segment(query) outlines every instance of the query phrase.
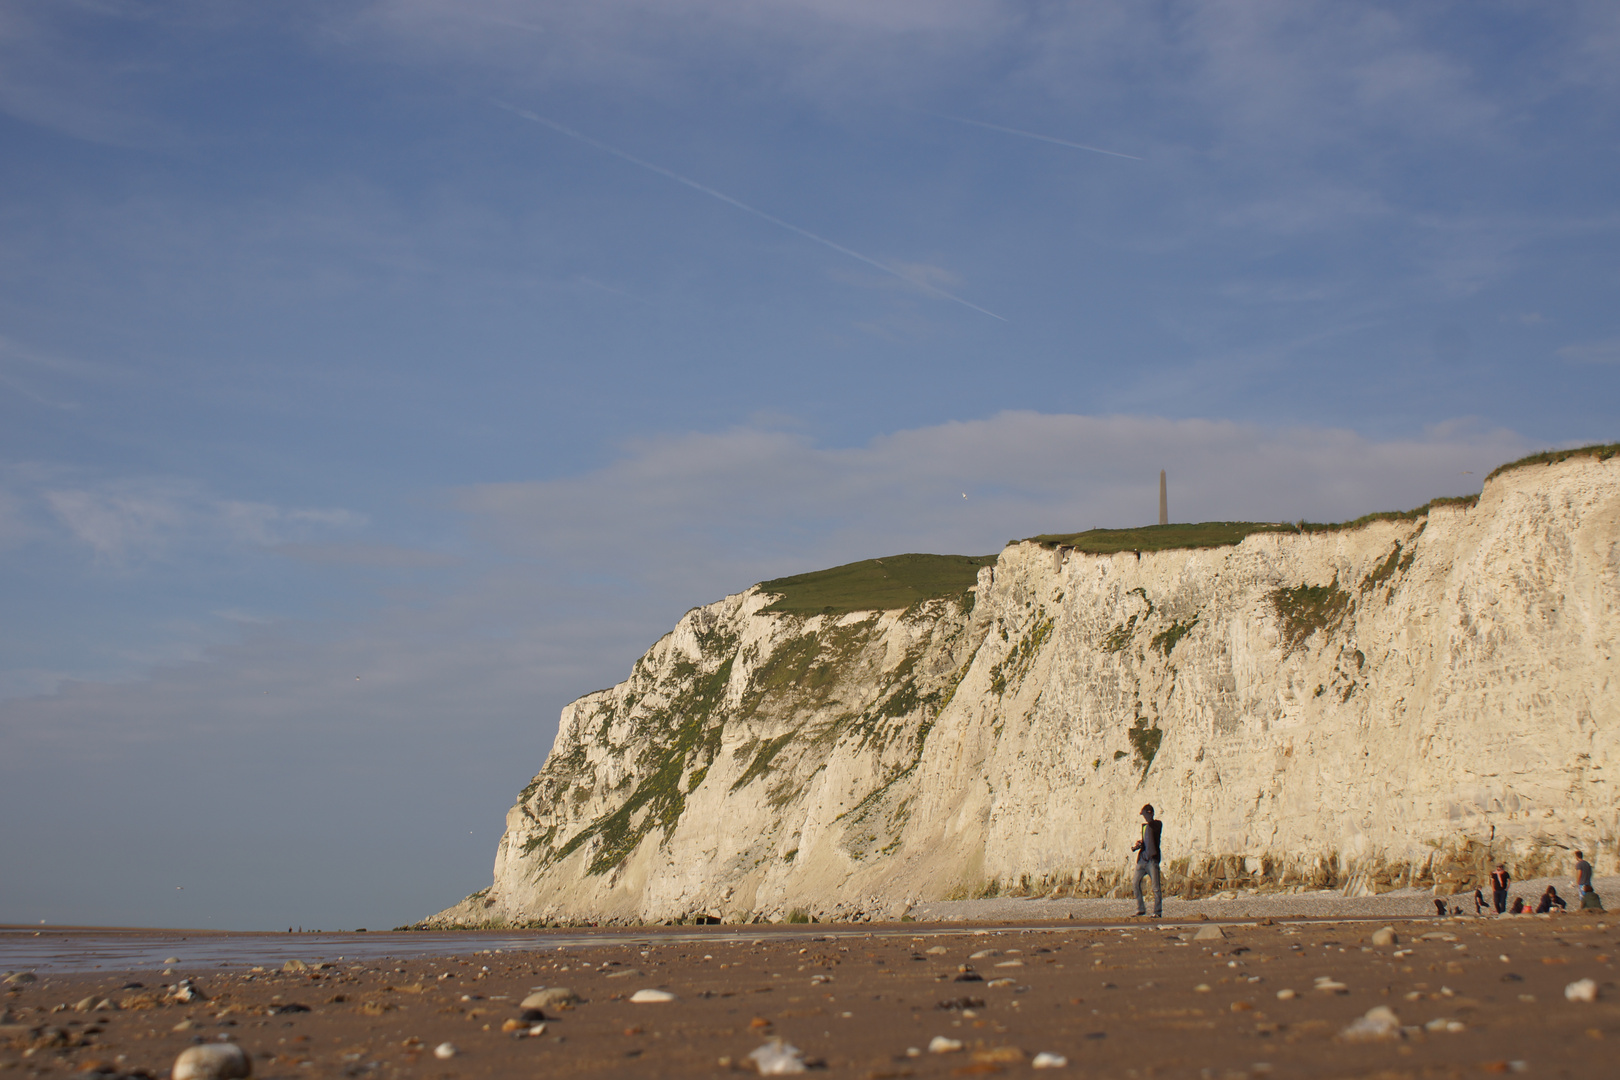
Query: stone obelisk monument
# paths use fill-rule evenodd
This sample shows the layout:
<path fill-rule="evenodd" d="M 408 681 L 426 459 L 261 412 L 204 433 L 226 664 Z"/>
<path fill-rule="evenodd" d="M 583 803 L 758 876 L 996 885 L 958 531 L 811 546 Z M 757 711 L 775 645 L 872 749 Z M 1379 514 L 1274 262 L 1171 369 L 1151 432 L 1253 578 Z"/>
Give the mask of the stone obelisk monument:
<path fill-rule="evenodd" d="M 1169 525 L 1167 501 L 1166 471 L 1161 470 L 1159 482 L 1159 511 L 1158 524 L 1163 525 Z"/>

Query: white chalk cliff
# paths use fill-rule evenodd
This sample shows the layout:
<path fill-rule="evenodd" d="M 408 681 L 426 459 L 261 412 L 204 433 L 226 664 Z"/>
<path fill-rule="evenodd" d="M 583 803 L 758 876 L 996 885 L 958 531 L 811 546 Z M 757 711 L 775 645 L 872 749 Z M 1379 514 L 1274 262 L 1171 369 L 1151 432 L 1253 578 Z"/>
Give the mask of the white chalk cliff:
<path fill-rule="evenodd" d="M 1620 457 L 1583 456 L 1511 469 L 1489 479 L 1476 506 L 1436 505 L 1423 516 L 1332 531 L 1254 534 L 1232 547 L 1099 555 L 1027 542 L 1008 546 L 968 593 L 899 610 L 811 616 L 764 613 L 773 598 L 757 587 L 690 612 L 635 665 L 627 681 L 567 706 L 549 759 L 509 812 L 490 887 L 428 920 L 429 925 L 728 918 L 889 914 L 906 901 L 1057 888 L 1093 896 L 1115 888 L 1127 870 L 1142 802 L 1160 808 L 1170 891 L 1339 885 L 1359 892 L 1478 879 L 1486 859 L 1508 859 L 1524 874 L 1568 869 L 1575 846 L 1606 861 L 1620 854 L 1620 661 Z"/>

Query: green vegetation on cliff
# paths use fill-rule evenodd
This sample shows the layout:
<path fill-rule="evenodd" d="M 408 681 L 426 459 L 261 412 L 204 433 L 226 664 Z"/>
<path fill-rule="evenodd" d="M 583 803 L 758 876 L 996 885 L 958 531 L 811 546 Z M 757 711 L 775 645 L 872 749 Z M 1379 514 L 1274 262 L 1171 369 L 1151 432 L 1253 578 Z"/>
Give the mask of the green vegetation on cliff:
<path fill-rule="evenodd" d="M 907 554 L 867 560 L 818 571 L 761 582 L 761 590 L 778 596 L 765 612 L 808 615 L 901 609 L 923 601 L 961 595 L 974 584 L 980 567 L 993 566 L 997 556 Z"/>
<path fill-rule="evenodd" d="M 1282 624 L 1282 638 L 1286 651 L 1291 652 L 1302 645 L 1313 634 L 1319 631 L 1330 631 L 1339 624 L 1350 609 L 1352 595 L 1339 587 L 1336 578 L 1330 585 L 1307 585 L 1275 589 L 1268 595 Z"/>
<path fill-rule="evenodd" d="M 1554 464 L 1574 457 L 1589 456 L 1603 461 L 1620 454 L 1620 443 L 1596 444 L 1566 450 L 1546 451 L 1525 457 L 1498 467 L 1486 476 L 1488 480 L 1508 471 L 1538 464 Z"/>
<path fill-rule="evenodd" d="M 1066 547 L 1089 553 L 1106 554 L 1130 551 L 1154 551 L 1191 548 L 1205 548 L 1236 545 L 1250 534 L 1272 532 L 1294 532 L 1296 526 L 1280 523 L 1230 522 L 1203 522 L 1205 523 L 1159 525 L 1120 529 L 1095 529 L 1069 534 L 1043 534 L 1029 539 L 1046 547 Z"/>

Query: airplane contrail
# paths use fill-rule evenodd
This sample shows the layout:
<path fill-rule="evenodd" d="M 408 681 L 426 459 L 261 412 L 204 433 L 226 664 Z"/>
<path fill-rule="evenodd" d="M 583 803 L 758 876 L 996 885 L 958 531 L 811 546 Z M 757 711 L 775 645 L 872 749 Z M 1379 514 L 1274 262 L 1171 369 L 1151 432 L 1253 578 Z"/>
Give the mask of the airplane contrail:
<path fill-rule="evenodd" d="M 496 105 L 522 118 L 536 123 L 642 168 L 670 179 L 881 271 L 900 280 L 1005 323 L 1005 318 L 952 293 L 904 274 L 879 261 L 745 203 L 724 193 L 663 167 L 647 161 L 528 110 L 497 101 Z"/>
<path fill-rule="evenodd" d="M 930 112 L 929 115 L 959 123 L 1029 138 L 1058 145 L 1141 162 L 1143 158 L 1024 130 L 948 114 Z"/>

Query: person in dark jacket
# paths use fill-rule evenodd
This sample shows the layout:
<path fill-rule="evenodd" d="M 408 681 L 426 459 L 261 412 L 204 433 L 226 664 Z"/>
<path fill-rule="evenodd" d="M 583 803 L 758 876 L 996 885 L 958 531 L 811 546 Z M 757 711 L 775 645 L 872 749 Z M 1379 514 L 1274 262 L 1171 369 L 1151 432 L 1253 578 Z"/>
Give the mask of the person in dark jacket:
<path fill-rule="evenodd" d="M 1154 904 L 1153 917 L 1162 917 L 1161 846 L 1162 822 L 1155 819 L 1153 806 L 1149 803 L 1141 809 L 1140 813 L 1144 820 L 1142 836 L 1133 846 L 1131 850 L 1138 853 L 1133 882 L 1133 890 L 1138 906 L 1137 916 L 1146 915 L 1143 891 L 1143 879 L 1150 876 L 1153 884 Z"/>
<path fill-rule="evenodd" d="M 1505 868 L 1505 864 L 1499 864 L 1490 876 L 1490 880 L 1493 890 L 1493 905 L 1497 914 L 1502 914 L 1506 909 L 1508 901 L 1508 892 L 1511 879 Z"/>
<path fill-rule="evenodd" d="M 1567 909 L 1566 901 L 1556 893 L 1555 886 L 1549 885 L 1537 904 L 1535 914 L 1549 914 L 1555 907 L 1559 912 Z"/>
<path fill-rule="evenodd" d="M 1578 899 L 1584 898 L 1585 894 L 1592 891 L 1592 867 L 1584 858 L 1582 850 L 1575 850 L 1576 887 Z"/>

